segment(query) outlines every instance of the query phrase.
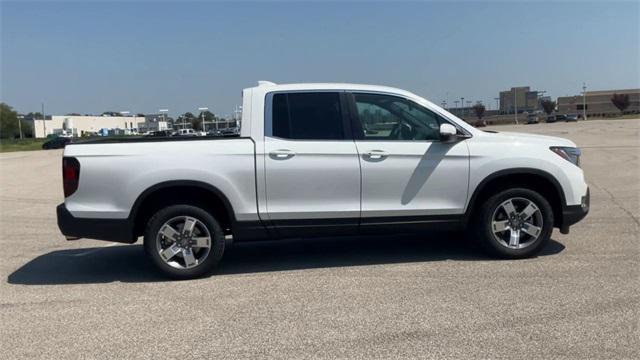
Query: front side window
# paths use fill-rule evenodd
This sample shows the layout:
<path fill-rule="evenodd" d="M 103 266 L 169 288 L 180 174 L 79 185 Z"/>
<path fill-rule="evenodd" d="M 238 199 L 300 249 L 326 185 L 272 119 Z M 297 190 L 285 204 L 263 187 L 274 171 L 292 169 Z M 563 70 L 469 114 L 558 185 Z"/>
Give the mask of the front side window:
<path fill-rule="evenodd" d="M 285 139 L 306 140 L 344 140 L 345 136 L 339 93 L 331 92 L 296 92 L 292 93 L 278 93 L 273 95 L 272 112 L 272 135 Z"/>
<path fill-rule="evenodd" d="M 359 93 L 354 93 L 355 102 L 358 120 L 362 128 L 360 138 L 367 140 L 380 140 L 429 141 L 440 140 L 439 127 L 443 121 L 438 115 L 431 111 L 406 99 L 390 95 Z"/>

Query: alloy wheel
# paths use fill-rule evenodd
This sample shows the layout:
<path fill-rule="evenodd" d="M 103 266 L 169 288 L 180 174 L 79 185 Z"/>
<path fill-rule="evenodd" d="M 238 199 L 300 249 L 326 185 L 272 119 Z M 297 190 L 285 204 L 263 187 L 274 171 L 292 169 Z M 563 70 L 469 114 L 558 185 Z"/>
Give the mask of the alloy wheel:
<path fill-rule="evenodd" d="M 514 197 L 502 202 L 493 213 L 491 225 L 494 238 L 501 245 L 511 249 L 523 249 L 533 244 L 539 238 L 543 228 L 543 216 L 538 206 L 532 201 L 528 199 L 520 197 Z"/>
<path fill-rule="evenodd" d="M 156 236 L 156 248 L 161 258 L 164 262 L 172 267 L 179 269 L 190 269 L 202 264 L 209 255 L 211 250 L 211 234 L 209 230 L 202 221 L 190 216 L 179 216 L 166 221 L 160 228 Z"/>

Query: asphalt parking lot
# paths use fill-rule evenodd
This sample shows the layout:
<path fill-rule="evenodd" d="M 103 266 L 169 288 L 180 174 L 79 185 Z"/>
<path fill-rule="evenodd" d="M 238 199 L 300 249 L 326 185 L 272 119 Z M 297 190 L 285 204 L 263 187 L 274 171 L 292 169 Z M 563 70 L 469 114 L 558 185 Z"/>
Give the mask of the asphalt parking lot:
<path fill-rule="evenodd" d="M 415 238 L 395 237 L 368 239 L 352 238 L 237 244 L 227 253 L 216 275 L 195 281 L 169 282 L 157 276 L 146 261 L 140 244 L 129 246 L 89 240 L 66 242 L 56 227 L 55 206 L 63 200 L 60 173 L 62 151 L 41 151 L 0 154 L 0 241 L 2 257 L 0 264 L 0 358 L 240 358 L 459 358 L 638 358 L 640 354 L 639 314 L 640 304 L 639 247 L 640 213 L 640 120 L 610 120 L 573 123 L 501 126 L 493 130 L 530 132 L 570 138 L 583 148 L 583 165 L 591 190 L 591 214 L 564 236 L 555 230 L 550 244 L 538 258 L 516 261 L 493 261 L 467 245 L 454 234 L 428 234 Z"/>

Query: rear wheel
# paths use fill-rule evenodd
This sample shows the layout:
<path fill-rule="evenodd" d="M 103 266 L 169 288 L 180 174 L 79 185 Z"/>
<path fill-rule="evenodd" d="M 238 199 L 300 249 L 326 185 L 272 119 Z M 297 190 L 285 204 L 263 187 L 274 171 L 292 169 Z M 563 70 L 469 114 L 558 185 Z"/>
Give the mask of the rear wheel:
<path fill-rule="evenodd" d="M 482 245 L 493 254 L 503 258 L 514 259 L 530 257 L 540 252 L 549 241 L 553 226 L 553 214 L 552 209 L 548 201 L 538 193 L 529 189 L 515 188 L 500 192 L 489 198 L 481 207 L 479 216 L 476 220 L 476 235 L 480 237 Z"/>
<path fill-rule="evenodd" d="M 144 247 L 147 254 L 162 273 L 170 277 L 178 279 L 189 279 L 199 277 L 208 273 L 215 267 L 222 257 L 224 250 L 224 234 L 220 225 L 210 213 L 201 208 L 190 205 L 174 205 L 161 209 L 148 222 L 144 238 Z"/>

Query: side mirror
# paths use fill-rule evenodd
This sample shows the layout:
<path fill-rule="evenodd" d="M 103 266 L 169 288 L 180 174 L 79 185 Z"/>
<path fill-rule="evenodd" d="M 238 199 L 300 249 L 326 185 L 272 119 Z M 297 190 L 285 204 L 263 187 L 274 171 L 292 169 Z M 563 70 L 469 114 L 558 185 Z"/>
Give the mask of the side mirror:
<path fill-rule="evenodd" d="M 445 142 L 449 142 L 455 140 L 457 134 L 457 130 L 454 126 L 450 124 L 445 123 L 440 125 L 440 127 L 439 131 L 441 140 Z"/>

